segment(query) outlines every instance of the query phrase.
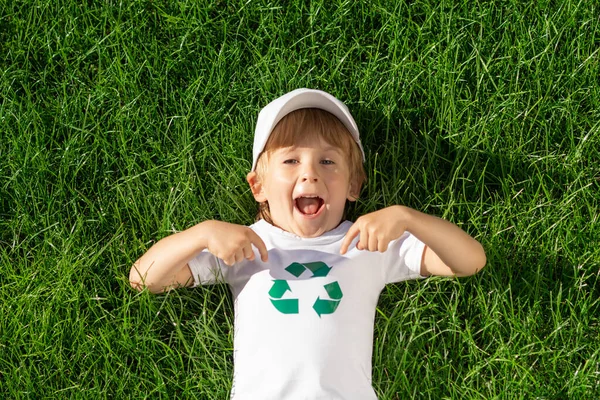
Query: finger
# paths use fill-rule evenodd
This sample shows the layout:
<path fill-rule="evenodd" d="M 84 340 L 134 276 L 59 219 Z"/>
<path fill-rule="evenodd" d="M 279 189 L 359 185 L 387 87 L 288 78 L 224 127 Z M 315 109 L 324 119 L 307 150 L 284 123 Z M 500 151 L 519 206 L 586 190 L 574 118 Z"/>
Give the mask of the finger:
<path fill-rule="evenodd" d="M 364 231 L 360 233 L 360 238 L 356 246 L 357 249 L 359 250 L 363 250 L 368 249 L 369 234 L 365 231 Z"/>
<path fill-rule="evenodd" d="M 256 247 L 259 252 L 261 256 L 261 260 L 264 262 L 268 261 L 268 251 L 266 246 L 264 242 L 260 237 L 260 236 L 253 231 L 251 230 L 250 236 L 250 240 L 252 244 Z"/>
<path fill-rule="evenodd" d="M 368 247 L 369 251 L 373 251 L 373 252 L 378 250 L 378 240 L 377 235 L 373 234 L 371 234 L 370 236 L 369 234 Z"/>
<path fill-rule="evenodd" d="M 245 245 L 243 249 L 243 254 L 244 258 L 249 260 L 251 261 L 255 259 L 255 255 L 251 245 L 249 243 L 246 247 Z"/>
<path fill-rule="evenodd" d="M 234 263 L 235 262 L 234 257 L 230 257 L 232 256 L 225 258 L 221 258 L 226 265 L 228 266 L 232 266 Z"/>
<path fill-rule="evenodd" d="M 354 239 L 359 235 L 360 231 L 359 227 L 355 222 L 349 229 L 346 234 L 342 242 L 340 250 L 340 254 L 344 254 L 347 252 L 348 248 Z"/>
<path fill-rule="evenodd" d="M 243 249 L 238 249 L 240 250 L 237 250 L 234 256 L 235 262 L 236 263 L 238 263 L 244 260 L 245 258 Z"/>
<path fill-rule="evenodd" d="M 383 253 L 384 252 L 387 250 L 389 243 L 389 241 L 380 239 L 379 241 L 378 239 L 378 251 Z"/>

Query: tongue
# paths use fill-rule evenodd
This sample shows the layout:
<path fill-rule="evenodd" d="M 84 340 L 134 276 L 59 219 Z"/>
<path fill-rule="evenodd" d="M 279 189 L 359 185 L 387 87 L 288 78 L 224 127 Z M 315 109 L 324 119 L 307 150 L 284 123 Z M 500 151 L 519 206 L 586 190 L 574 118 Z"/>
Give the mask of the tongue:
<path fill-rule="evenodd" d="M 302 213 L 312 215 L 310 214 L 315 214 L 318 210 L 320 202 L 318 198 L 306 198 L 302 197 L 297 199 L 297 204 L 298 208 Z"/>

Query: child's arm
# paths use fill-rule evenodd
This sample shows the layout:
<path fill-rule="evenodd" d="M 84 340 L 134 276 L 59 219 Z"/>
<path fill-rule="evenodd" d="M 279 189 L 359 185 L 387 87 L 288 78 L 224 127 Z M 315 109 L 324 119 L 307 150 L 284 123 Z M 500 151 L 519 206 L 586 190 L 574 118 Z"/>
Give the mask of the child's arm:
<path fill-rule="evenodd" d="M 226 265 L 231 265 L 244 259 L 254 260 L 253 245 L 258 249 L 262 260 L 266 261 L 268 257 L 266 246 L 260 237 L 248 227 L 224 222 L 211 220 L 202 222 L 184 231 L 164 238 L 155 244 L 139 259 L 135 262 L 131 269 L 129 278 L 131 286 L 137 290 L 141 290 L 146 287 L 152 292 L 157 293 L 181 286 L 192 286 L 193 279 L 188 263 L 192 258 L 205 249 L 222 260 Z"/>
<path fill-rule="evenodd" d="M 442 219 L 428 215 L 404 206 L 391 206 L 375 212 L 367 214 L 359 218 L 348 231 L 342 244 L 340 253 L 344 255 L 355 236 L 361 235 L 356 247 L 360 250 L 378 251 L 382 252 L 386 250 L 390 241 L 397 239 L 407 230 L 426 245 L 421 268 L 421 275 L 466 276 L 474 274 L 483 268 L 486 262 L 486 257 L 482 245 L 474 239 L 456 225 Z"/>

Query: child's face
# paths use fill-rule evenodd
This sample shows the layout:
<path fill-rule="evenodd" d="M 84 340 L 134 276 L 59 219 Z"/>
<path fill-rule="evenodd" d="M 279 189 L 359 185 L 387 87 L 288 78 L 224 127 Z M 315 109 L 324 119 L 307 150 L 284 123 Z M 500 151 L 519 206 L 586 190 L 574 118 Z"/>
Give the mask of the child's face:
<path fill-rule="evenodd" d="M 268 154 L 268 164 L 263 176 L 258 177 L 254 171 L 247 175 L 255 198 L 259 202 L 268 201 L 271 217 L 274 224 L 282 229 L 302 237 L 317 237 L 339 225 L 342 219 L 346 200 L 354 201 L 356 196 L 350 181 L 350 168 L 346 157 L 340 149 L 332 146 L 321 139 L 311 143 L 306 139 L 291 147 L 280 148 Z"/>

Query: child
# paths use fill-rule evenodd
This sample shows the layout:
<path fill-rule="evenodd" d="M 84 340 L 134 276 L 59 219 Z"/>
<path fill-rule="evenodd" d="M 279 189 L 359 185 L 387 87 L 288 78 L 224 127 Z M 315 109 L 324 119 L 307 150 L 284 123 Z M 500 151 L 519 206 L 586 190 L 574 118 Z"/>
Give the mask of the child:
<path fill-rule="evenodd" d="M 346 106 L 333 96 L 319 90 L 297 89 L 271 102 L 259 113 L 254 140 L 252 169 L 246 178 L 260 209 L 257 222 L 249 227 L 217 221 L 207 221 L 157 242 L 132 267 L 129 280 L 134 288 L 159 292 L 177 287 L 227 282 L 233 293 L 235 313 L 233 399 L 377 399 L 371 384 L 371 363 L 374 319 L 379 294 L 386 284 L 431 275 L 468 276 L 484 268 L 486 257 L 481 245 L 458 227 L 448 222 L 403 206 L 392 206 L 360 217 L 354 224 L 343 220 L 346 201 L 355 201 L 365 178 L 363 167 L 364 156 L 356 124 Z"/>

